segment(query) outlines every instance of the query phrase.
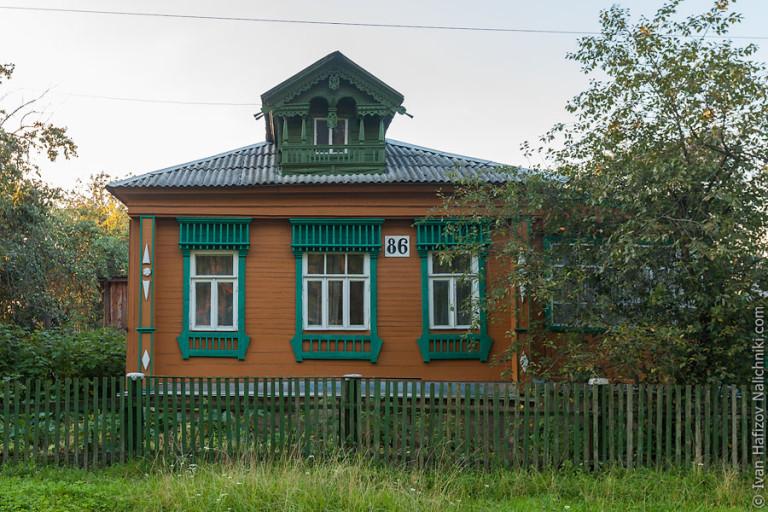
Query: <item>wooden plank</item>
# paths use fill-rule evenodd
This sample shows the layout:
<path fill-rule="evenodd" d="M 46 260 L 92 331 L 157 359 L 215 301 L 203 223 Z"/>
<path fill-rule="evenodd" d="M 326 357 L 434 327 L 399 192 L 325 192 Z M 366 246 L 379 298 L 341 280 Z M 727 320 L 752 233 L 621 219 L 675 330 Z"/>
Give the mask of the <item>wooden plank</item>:
<path fill-rule="evenodd" d="M 74 412 L 73 425 L 74 429 L 73 436 L 73 461 L 75 466 L 79 466 L 79 457 L 80 449 L 79 451 L 80 437 L 80 389 L 82 381 L 76 377 L 73 381 L 74 394 L 73 405 L 73 414 Z M 27 385 L 27 390 L 30 388 Z"/>
<path fill-rule="evenodd" d="M 53 386 L 53 382 L 46 380 L 45 384 L 43 401 L 44 399 L 44 406 L 43 410 L 44 422 L 43 430 L 44 434 L 43 443 L 43 460 L 48 462 L 50 457 L 49 453 L 50 441 L 50 434 L 53 420 L 50 409 L 52 396 L 51 395 L 51 389 Z"/>
<path fill-rule="evenodd" d="M 704 464 L 703 453 L 703 449 L 702 445 L 703 441 L 702 436 L 702 388 L 697 386 L 695 389 L 695 410 L 694 414 L 695 416 L 694 420 L 695 426 L 695 464 L 698 466 Z"/>
<path fill-rule="evenodd" d="M 93 420 L 91 440 L 92 446 L 92 466 L 97 467 L 99 462 L 98 458 L 99 452 L 99 429 L 100 425 L 99 402 L 99 379 L 94 377 L 93 382 L 92 397 L 93 395 Z"/>
<path fill-rule="evenodd" d="M 531 384 L 527 382 L 523 386 L 522 397 L 520 397 L 523 401 L 522 405 L 523 419 L 522 431 L 521 433 L 523 442 L 522 463 L 522 468 L 529 469 L 529 447 L 530 421 L 530 394 Z"/>
<path fill-rule="evenodd" d="M 749 425 L 747 409 L 747 404 L 749 401 L 746 385 L 741 385 L 739 389 L 740 390 L 741 404 L 741 437 L 742 441 L 741 446 L 741 464 L 742 468 L 748 467 L 749 462 L 748 457 L 750 440 L 750 436 L 748 434 L 748 425 Z"/>
<path fill-rule="evenodd" d="M 187 379 L 183 377 L 178 380 L 179 387 L 177 391 L 180 404 L 180 416 L 181 420 L 180 429 L 180 448 L 179 452 L 184 456 L 190 453 L 190 440 L 188 436 L 188 431 L 191 422 L 189 421 L 187 407 L 188 398 Z"/>
<path fill-rule="evenodd" d="M 585 383 L 580 384 L 584 392 L 582 405 L 583 409 L 582 422 L 583 420 L 582 431 L 582 456 L 585 465 L 588 465 L 590 457 L 589 443 L 590 439 L 590 408 L 592 387 Z"/>
<path fill-rule="evenodd" d="M 7 427 L 3 429 L 3 463 L 10 461 L 10 428 L 8 428 L 12 421 L 10 414 L 11 388 L 8 380 L 3 381 L 3 424 Z"/>
<path fill-rule="evenodd" d="M 729 452 L 730 432 L 729 433 L 730 423 L 730 412 L 728 396 L 729 386 L 723 386 L 720 388 L 721 394 L 721 405 L 720 409 L 721 413 L 721 424 L 722 428 L 721 433 L 721 460 L 723 465 L 727 465 L 731 459 Z"/>
<path fill-rule="evenodd" d="M 663 446 L 663 432 L 662 425 L 663 418 L 662 418 L 664 410 L 662 406 L 662 386 L 658 385 L 656 388 L 656 433 L 655 461 L 657 469 L 660 469 L 664 455 L 662 450 Z"/>
<path fill-rule="evenodd" d="M 120 449 L 120 463 L 124 465 L 126 458 L 126 448 L 128 436 L 125 426 L 125 422 L 121 420 L 126 410 L 126 379 L 120 378 L 118 382 L 119 394 L 119 408 L 118 412 L 115 416 L 115 421 L 119 422 L 120 436 L 119 451 Z"/>
<path fill-rule="evenodd" d="M 109 422 L 108 419 L 110 418 L 108 405 L 109 383 L 109 379 L 106 377 L 102 377 L 101 394 L 101 413 L 102 417 L 101 426 L 101 462 L 102 466 L 106 466 L 108 462 L 107 426 Z"/>
<path fill-rule="evenodd" d="M 502 438 L 504 427 L 502 422 L 501 401 L 500 391 L 498 383 L 492 384 L 493 402 L 493 426 L 492 430 L 493 440 L 493 461 L 496 466 L 502 466 L 504 461 L 502 445 Z"/>
<path fill-rule="evenodd" d="M 694 435 L 693 410 L 693 402 L 692 389 L 690 385 L 686 385 L 685 388 L 685 445 L 685 465 L 690 467 L 695 456 L 693 447 L 695 443 Z"/>
<path fill-rule="evenodd" d="M 41 425 L 39 421 L 40 415 L 41 387 L 41 381 L 37 378 L 35 381 L 34 404 L 34 412 L 32 416 L 28 421 L 29 428 L 32 430 L 32 444 L 31 457 L 32 461 L 37 461 L 40 455 L 38 450 L 39 446 Z M 30 417 L 29 411 L 30 407 L 29 401 L 27 404 L 27 413 Z"/>
<path fill-rule="evenodd" d="M 609 462 L 608 453 L 608 446 L 610 443 L 610 437 L 608 427 L 608 394 L 610 390 L 610 385 L 600 385 L 600 411 L 599 411 L 601 427 L 600 437 L 601 441 L 601 461 L 604 465 Z"/>
<path fill-rule="evenodd" d="M 646 389 L 645 385 L 641 384 L 637 386 L 637 421 L 634 434 L 635 438 L 636 454 L 635 465 L 638 467 L 642 466 L 645 454 L 644 445 L 644 441 L 646 414 L 646 402 L 645 397 L 646 393 Z"/>
<path fill-rule="evenodd" d="M 683 416 L 682 412 L 683 410 L 682 389 L 680 385 L 674 385 L 675 395 L 675 411 L 676 415 L 675 430 L 675 465 L 679 467 L 682 461 L 682 456 L 683 452 L 682 448 L 682 430 Z"/>
<path fill-rule="evenodd" d="M 626 395 L 627 407 L 626 436 L 626 465 L 627 469 L 632 469 L 634 460 L 634 447 L 633 430 L 634 410 L 633 406 L 634 396 L 634 388 L 628 384 L 626 387 L 627 391 Z"/>
<path fill-rule="evenodd" d="M 674 441 L 672 434 L 672 405 L 674 388 L 668 385 L 664 387 L 662 398 L 665 402 L 665 406 L 666 406 L 664 418 L 663 417 L 665 428 L 665 465 L 669 468 L 672 464 L 672 448 Z"/>
<path fill-rule="evenodd" d="M 572 413 L 573 409 L 572 404 L 574 401 L 572 394 L 572 383 L 565 383 L 563 386 L 563 429 L 564 433 L 563 440 L 563 449 L 562 462 L 570 460 L 572 444 L 571 441 L 571 427 L 573 415 Z"/>
<path fill-rule="evenodd" d="M 592 443 L 592 467 L 594 471 L 598 471 L 600 458 L 599 451 L 599 441 L 600 437 L 599 433 L 600 431 L 599 418 L 600 414 L 599 399 L 599 395 L 600 391 L 603 386 L 598 386 L 593 384 L 591 388 L 592 398 L 591 402 L 592 412 L 592 437 L 591 435 Z"/>
<path fill-rule="evenodd" d="M 543 408 L 542 412 L 543 418 L 543 442 L 542 459 L 541 463 L 542 467 L 546 467 L 551 466 L 551 460 L 552 452 L 550 448 L 551 439 L 550 438 L 551 434 L 550 421 L 551 423 L 550 410 L 550 393 L 551 389 L 548 383 L 544 383 L 542 393 L 543 391 Z"/>
<path fill-rule="evenodd" d="M 617 432 L 616 459 L 619 464 L 624 465 L 626 460 L 625 442 L 626 434 L 625 407 L 625 399 L 628 389 L 628 385 L 623 384 L 618 386 L 617 413 L 618 417 L 617 420 L 618 422 L 616 428 Z"/>
<path fill-rule="evenodd" d="M 616 404 L 615 400 L 616 388 L 614 385 L 605 386 L 608 394 L 606 422 L 608 426 L 608 430 L 607 437 L 608 441 L 607 446 L 608 450 L 607 459 L 611 468 L 615 465 L 617 453 L 616 452 L 617 434 L 616 423 Z"/>
<path fill-rule="evenodd" d="M 581 412 L 582 408 L 581 403 L 581 398 L 583 394 L 583 388 L 578 384 L 574 383 L 572 384 L 573 396 L 573 411 L 574 409 L 572 434 L 573 438 L 573 462 L 576 467 L 583 463 L 582 454 L 582 449 L 581 445 L 582 435 L 581 431 L 582 423 Z"/>

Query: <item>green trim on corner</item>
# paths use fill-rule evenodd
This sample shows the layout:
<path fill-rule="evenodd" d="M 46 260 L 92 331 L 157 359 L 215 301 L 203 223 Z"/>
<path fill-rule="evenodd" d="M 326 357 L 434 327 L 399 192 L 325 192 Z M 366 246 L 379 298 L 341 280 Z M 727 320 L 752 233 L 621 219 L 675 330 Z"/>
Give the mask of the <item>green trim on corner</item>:
<path fill-rule="evenodd" d="M 245 260 L 250 247 L 249 227 L 251 222 L 251 218 L 177 218 L 180 226 L 179 246 L 183 257 L 183 314 L 182 331 L 177 339 L 182 357 L 185 361 L 191 357 L 223 357 L 244 360 L 251 339 L 245 332 Z M 189 323 L 190 293 L 190 257 L 193 250 L 217 250 L 238 251 L 238 325 L 236 331 L 191 331 Z"/>
<path fill-rule="evenodd" d="M 295 334 L 290 341 L 297 363 L 307 359 L 336 360 L 366 360 L 376 364 L 383 342 L 378 335 L 377 324 L 377 259 L 381 249 L 381 229 L 384 219 L 313 219 L 289 219 L 292 229 L 292 251 L 296 260 L 295 269 L 296 281 Z M 370 254 L 370 334 L 312 334 L 303 332 L 303 269 L 302 258 L 304 252 L 362 252 Z"/>
<path fill-rule="evenodd" d="M 154 357 L 154 332 L 156 329 L 154 326 L 154 289 L 155 277 L 154 273 L 155 267 L 155 249 L 156 227 L 156 220 L 155 216 L 147 215 L 139 215 L 139 269 L 143 269 L 143 248 L 144 244 L 143 235 L 143 219 L 151 219 L 152 225 L 152 237 L 151 241 L 152 249 L 149 266 L 151 270 L 149 290 L 150 312 L 150 318 L 149 327 L 143 327 L 142 308 L 141 301 L 143 296 L 142 271 L 139 272 L 139 292 L 138 327 L 135 329 L 139 332 L 138 353 L 138 371 L 143 373 L 142 356 L 142 352 L 143 345 L 142 334 L 146 333 L 150 334 L 150 354 L 149 375 L 153 375 Z"/>
<path fill-rule="evenodd" d="M 422 335 L 416 340 L 425 363 L 435 360 L 460 360 L 475 359 L 483 362 L 487 362 L 493 342 L 487 331 L 487 315 L 485 307 L 480 308 L 479 325 L 479 332 L 475 333 L 470 332 L 449 334 L 439 334 L 430 332 L 429 311 L 429 290 L 428 257 L 429 251 L 461 245 L 464 239 L 469 243 L 490 244 L 490 234 L 487 224 L 466 224 L 458 228 L 458 236 L 446 232 L 445 228 L 450 224 L 460 222 L 452 219 L 441 220 L 435 219 L 417 219 L 415 223 L 417 227 L 417 250 L 421 265 Z M 478 257 L 478 301 L 484 306 L 486 299 L 486 257 L 484 251 Z"/>

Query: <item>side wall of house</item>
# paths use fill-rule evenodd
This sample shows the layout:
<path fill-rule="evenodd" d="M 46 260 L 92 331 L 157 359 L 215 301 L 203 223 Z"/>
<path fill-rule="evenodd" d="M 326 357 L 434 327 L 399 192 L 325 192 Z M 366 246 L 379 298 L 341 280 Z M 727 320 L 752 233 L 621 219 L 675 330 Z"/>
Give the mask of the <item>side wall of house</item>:
<path fill-rule="evenodd" d="M 183 329 L 183 294 L 184 284 L 183 257 L 179 245 L 179 224 L 175 216 L 157 216 L 155 222 L 154 268 L 154 350 L 151 372 L 156 375 L 194 376 L 329 376 L 357 373 L 367 377 L 418 378 L 430 380 L 501 380 L 502 371 L 516 372 L 516 361 L 496 365 L 475 360 L 440 360 L 424 363 L 417 342 L 422 332 L 421 262 L 416 250 L 417 233 L 412 221 L 427 212 L 422 197 L 420 207 L 398 208 L 394 204 L 371 208 L 371 203 L 352 194 L 338 200 L 338 206 L 321 210 L 294 197 L 281 202 L 282 214 L 275 216 L 275 209 L 261 209 L 254 201 L 245 201 L 239 206 L 236 198 L 221 207 L 219 215 L 250 217 L 250 248 L 245 260 L 245 332 L 251 339 L 245 359 L 205 357 L 182 358 L 177 338 Z M 378 334 L 383 342 L 377 362 L 340 360 L 307 360 L 297 362 L 289 341 L 295 335 L 296 317 L 296 261 L 291 249 L 291 227 L 289 219 L 300 216 L 324 217 L 323 210 L 349 218 L 383 217 L 382 239 L 388 235 L 406 235 L 410 237 L 411 253 L 407 258 L 386 257 L 383 251 L 378 257 L 377 286 Z M 489 335 L 494 341 L 489 361 L 501 356 L 508 344 L 506 334 L 516 326 L 513 311 L 498 311 L 488 322 Z M 135 234 L 139 222 L 132 220 L 130 283 L 138 283 L 141 256 Z M 130 331 L 127 369 L 136 372 L 138 357 L 138 335 Z M 140 295 L 137 286 L 131 285 L 129 321 L 135 327 Z M 497 261 L 490 260 L 487 275 L 491 282 L 502 273 Z M 181 205 L 177 210 L 180 216 L 190 216 L 191 209 Z M 198 208 L 193 216 L 214 216 L 213 211 L 203 212 Z"/>

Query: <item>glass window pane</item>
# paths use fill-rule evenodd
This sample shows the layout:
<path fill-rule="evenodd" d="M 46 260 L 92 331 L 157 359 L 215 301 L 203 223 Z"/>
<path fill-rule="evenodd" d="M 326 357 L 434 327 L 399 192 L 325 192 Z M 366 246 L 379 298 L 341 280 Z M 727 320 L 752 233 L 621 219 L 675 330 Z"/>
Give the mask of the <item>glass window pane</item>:
<path fill-rule="evenodd" d="M 201 276 L 206 275 L 219 275 L 230 276 L 234 275 L 234 270 L 233 257 L 230 255 L 195 255 L 195 275 Z"/>
<path fill-rule="evenodd" d="M 365 286 L 365 281 L 350 281 L 349 285 L 350 301 L 349 299 L 350 317 L 350 325 L 359 326 L 364 325 L 365 303 L 365 298 L 364 294 Z"/>
<path fill-rule="evenodd" d="M 346 144 L 346 120 L 338 120 L 338 124 L 332 131 L 332 144 L 337 145 L 342 145 Z"/>
<path fill-rule="evenodd" d="M 349 254 L 347 262 L 348 266 L 348 274 L 360 275 L 364 274 L 364 255 L 360 254 Z"/>
<path fill-rule="evenodd" d="M 472 320 L 472 305 L 471 301 L 472 293 L 472 282 L 467 280 L 463 281 L 458 281 L 456 284 L 456 291 L 457 325 L 470 325 Z"/>
<path fill-rule="evenodd" d="M 315 139 L 317 145 L 328 145 L 329 143 L 328 136 L 329 138 L 329 131 L 326 119 L 315 119 Z"/>
<path fill-rule="evenodd" d="M 313 326 L 318 326 L 322 325 L 322 281 L 307 281 L 307 324 Z"/>
<path fill-rule="evenodd" d="M 211 283 L 207 282 L 199 282 L 195 284 L 195 322 L 196 326 L 207 326 L 211 325 Z"/>
<path fill-rule="evenodd" d="M 433 310 L 433 325 L 438 326 L 449 326 L 449 281 L 445 280 L 435 280 L 433 283 L 433 294 L 432 298 Z"/>
<path fill-rule="evenodd" d="M 218 327 L 234 327 L 234 282 L 217 282 L 218 294 Z"/>
<path fill-rule="evenodd" d="M 344 312 L 343 295 L 343 281 L 328 281 L 328 326 L 339 326 L 343 325 Z"/>
<path fill-rule="evenodd" d="M 432 273 L 435 274 L 463 274 L 471 270 L 472 257 L 470 255 L 460 254 L 454 255 L 448 259 L 442 258 L 437 254 L 433 254 L 432 264 L 433 262 Z"/>
<path fill-rule="evenodd" d="M 307 262 L 308 274 L 324 274 L 324 254 L 308 254 L 307 258 Z"/>
<path fill-rule="evenodd" d="M 327 274 L 345 274 L 345 254 L 326 254 L 327 268 Z"/>

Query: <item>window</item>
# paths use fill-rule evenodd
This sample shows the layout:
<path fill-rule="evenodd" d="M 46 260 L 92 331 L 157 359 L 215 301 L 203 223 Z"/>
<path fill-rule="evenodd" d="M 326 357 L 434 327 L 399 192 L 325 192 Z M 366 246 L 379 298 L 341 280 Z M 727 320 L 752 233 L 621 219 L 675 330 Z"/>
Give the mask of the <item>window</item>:
<path fill-rule="evenodd" d="M 192 330 L 235 330 L 237 323 L 237 312 L 236 308 L 238 291 L 236 255 L 234 252 L 218 253 L 197 252 L 192 254 L 190 278 L 191 295 L 190 326 Z"/>
<path fill-rule="evenodd" d="M 192 357 L 230 357 L 244 360 L 250 340 L 245 331 L 244 311 L 245 305 L 244 294 L 245 262 L 250 246 L 249 227 L 251 218 L 190 218 L 182 217 L 177 219 L 179 223 L 179 246 L 183 260 L 183 316 L 182 331 L 177 339 L 183 360 Z"/>
<path fill-rule="evenodd" d="M 384 219 L 290 219 L 292 234 L 291 248 L 296 261 L 296 331 L 291 343 L 297 363 L 307 359 L 365 360 L 376 363 L 383 342 L 377 333 L 377 283 L 376 279 L 377 259 L 381 249 L 381 226 Z"/>
<path fill-rule="evenodd" d="M 474 359 L 487 362 L 493 342 L 488 333 L 486 312 L 483 307 L 485 300 L 485 254 L 490 241 L 488 226 L 482 223 L 464 222 L 448 219 L 422 219 L 416 221 L 417 235 L 417 250 L 421 265 L 422 317 L 422 333 L 417 342 L 424 362 L 439 360 Z M 450 258 L 439 252 L 454 248 L 467 249 L 452 253 Z"/>
<path fill-rule="evenodd" d="M 472 325 L 473 314 L 478 298 L 477 267 L 477 258 L 467 255 L 456 255 L 448 259 L 436 252 L 430 252 L 428 261 L 429 269 L 429 294 L 430 328 L 468 328 Z"/>
<path fill-rule="evenodd" d="M 335 127 L 330 129 L 327 118 L 315 118 L 315 146 L 340 145 L 346 145 L 348 138 L 348 119 L 338 119 Z M 334 152 L 333 147 L 329 152 Z"/>
<path fill-rule="evenodd" d="M 308 330 L 321 329 L 367 329 L 369 322 L 368 314 L 369 306 L 369 259 L 367 254 L 353 253 L 305 253 L 303 257 L 304 291 L 304 328 Z"/>

